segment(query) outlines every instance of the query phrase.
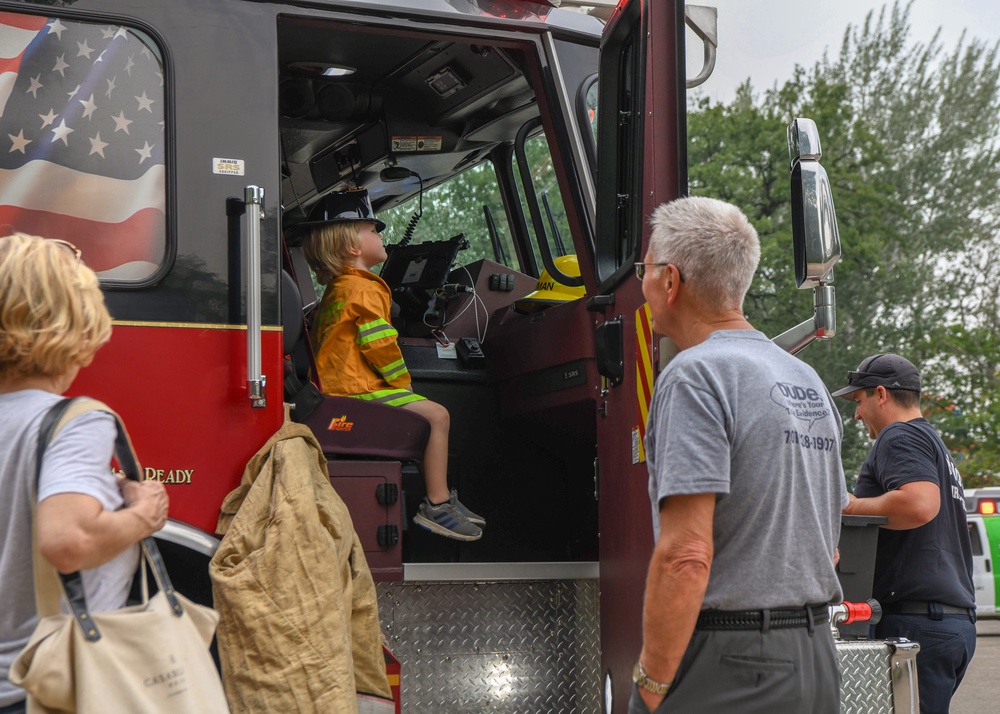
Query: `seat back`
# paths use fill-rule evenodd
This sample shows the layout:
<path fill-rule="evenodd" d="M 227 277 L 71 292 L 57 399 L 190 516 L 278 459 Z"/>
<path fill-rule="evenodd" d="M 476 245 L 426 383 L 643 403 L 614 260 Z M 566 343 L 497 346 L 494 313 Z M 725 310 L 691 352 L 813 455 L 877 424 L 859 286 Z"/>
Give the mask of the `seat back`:
<path fill-rule="evenodd" d="M 301 294 L 293 276 L 288 272 L 282 269 L 280 290 L 281 298 L 281 312 L 284 346 L 284 352 L 286 356 L 290 355 L 292 350 L 302 338 L 304 333 L 304 315 Z"/>

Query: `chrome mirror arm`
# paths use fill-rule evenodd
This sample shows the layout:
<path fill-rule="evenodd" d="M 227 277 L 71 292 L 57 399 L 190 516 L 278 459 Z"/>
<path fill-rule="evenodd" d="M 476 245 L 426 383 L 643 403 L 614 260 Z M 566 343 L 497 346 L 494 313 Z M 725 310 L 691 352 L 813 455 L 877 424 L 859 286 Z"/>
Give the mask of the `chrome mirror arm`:
<path fill-rule="evenodd" d="M 703 67 L 697 76 L 686 80 L 686 85 L 688 89 L 696 87 L 704 83 L 714 72 L 716 61 L 718 42 L 718 10 L 714 7 L 691 5 L 685 5 L 685 24 L 690 27 L 703 43 L 704 51 Z"/>
<path fill-rule="evenodd" d="M 775 344 L 791 354 L 796 354 L 817 339 L 822 340 L 828 340 L 836 335 L 836 326 L 835 290 L 833 285 L 819 285 L 814 290 L 814 313 L 812 317 L 806 320 L 772 339 Z"/>

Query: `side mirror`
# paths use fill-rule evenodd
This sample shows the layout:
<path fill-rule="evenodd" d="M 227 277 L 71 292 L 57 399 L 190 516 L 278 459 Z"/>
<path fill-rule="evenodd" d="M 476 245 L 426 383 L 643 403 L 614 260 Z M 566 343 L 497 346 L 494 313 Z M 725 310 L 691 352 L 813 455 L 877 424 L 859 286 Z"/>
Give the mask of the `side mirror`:
<path fill-rule="evenodd" d="M 825 170 L 819 163 L 822 153 L 818 131 L 814 120 L 798 117 L 789 125 L 787 133 L 791 173 L 791 189 L 794 257 L 797 286 L 801 289 L 809 289 L 833 282 L 832 269 L 841 257 L 841 248 L 830 182 Z"/>
<path fill-rule="evenodd" d="M 825 170 L 819 163 L 822 153 L 818 131 L 811 119 L 797 118 L 788 127 L 788 140 L 791 174 L 791 191 L 794 257 L 797 286 L 801 289 L 814 289 L 814 316 L 772 339 L 775 343 L 793 355 L 817 339 L 831 339 L 836 333 L 835 293 L 833 283 L 833 268 L 841 256 L 841 248 L 830 183 Z"/>

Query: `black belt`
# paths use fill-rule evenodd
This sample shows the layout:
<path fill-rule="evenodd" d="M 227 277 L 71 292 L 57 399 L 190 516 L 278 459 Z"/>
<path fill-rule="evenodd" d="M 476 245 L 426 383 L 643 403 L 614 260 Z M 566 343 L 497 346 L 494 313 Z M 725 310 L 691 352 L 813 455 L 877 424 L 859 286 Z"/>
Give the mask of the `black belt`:
<path fill-rule="evenodd" d="M 758 630 L 765 632 L 771 629 L 781 629 L 807 627 L 811 630 L 815 626 L 829 621 L 829 612 L 827 604 L 798 608 L 737 611 L 707 610 L 701 611 L 695 629 L 702 630 L 743 631 Z"/>
<path fill-rule="evenodd" d="M 925 601 L 900 601 L 883 605 L 883 610 L 888 613 L 905 614 L 933 615 L 935 610 L 941 614 L 954 614 L 972 616 L 975 611 L 974 608 L 957 607 L 943 604 Z"/>

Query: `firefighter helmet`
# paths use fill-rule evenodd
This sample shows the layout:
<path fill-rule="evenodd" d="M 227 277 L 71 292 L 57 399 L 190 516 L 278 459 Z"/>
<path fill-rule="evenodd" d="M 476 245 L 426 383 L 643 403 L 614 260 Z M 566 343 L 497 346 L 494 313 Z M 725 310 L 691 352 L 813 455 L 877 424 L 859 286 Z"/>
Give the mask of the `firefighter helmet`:
<path fill-rule="evenodd" d="M 375 218 L 367 189 L 335 191 L 324 196 L 312 207 L 307 221 L 295 225 L 294 229 L 299 232 L 316 226 L 332 223 L 363 220 L 374 223 L 377 231 L 381 233 L 386 227 L 385 223 Z"/>
<path fill-rule="evenodd" d="M 573 287 L 565 285 L 555 280 L 547 270 L 543 270 L 538 279 L 535 290 L 514 303 L 514 308 L 520 312 L 529 313 L 548 307 L 577 299 L 586 295 L 584 286 Z M 571 277 L 577 277 L 581 274 L 577 257 L 573 255 L 565 255 L 554 259 L 554 266 L 564 274 Z"/>

